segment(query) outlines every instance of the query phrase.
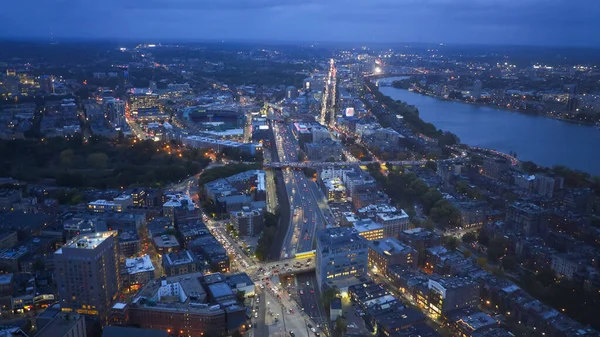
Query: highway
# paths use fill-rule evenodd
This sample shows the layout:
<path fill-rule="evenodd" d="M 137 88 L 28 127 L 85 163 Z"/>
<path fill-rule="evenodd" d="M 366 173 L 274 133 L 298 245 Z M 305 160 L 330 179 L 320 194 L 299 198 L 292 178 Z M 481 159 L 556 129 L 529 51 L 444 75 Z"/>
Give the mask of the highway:
<path fill-rule="evenodd" d="M 315 183 L 306 178 L 302 170 L 290 168 L 283 168 L 283 175 L 287 194 L 290 200 L 291 216 L 290 225 L 284 241 L 281 257 L 283 259 L 289 258 L 300 252 L 307 252 L 313 250 L 313 239 L 317 229 L 326 227 L 327 222 L 325 219 L 323 209 L 328 210 L 328 208 L 321 191 L 317 188 Z M 298 154 L 298 144 L 290 129 L 282 123 L 274 123 L 274 131 L 279 160 L 284 161 L 296 161 Z M 333 219 L 330 212 L 326 212 L 328 219 Z"/>

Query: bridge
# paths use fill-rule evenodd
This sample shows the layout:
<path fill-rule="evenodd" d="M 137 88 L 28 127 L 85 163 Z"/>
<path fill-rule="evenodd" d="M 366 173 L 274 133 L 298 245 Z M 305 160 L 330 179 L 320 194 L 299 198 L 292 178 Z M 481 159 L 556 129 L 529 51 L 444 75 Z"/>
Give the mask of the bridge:
<path fill-rule="evenodd" d="M 299 254 L 304 257 L 291 258 L 260 264 L 256 264 L 247 268 L 245 272 L 254 279 L 261 279 L 265 276 L 270 277 L 280 275 L 287 275 L 301 273 L 310 272 L 315 270 L 315 260 L 314 251 L 310 251 L 305 254 Z M 263 272 L 259 272 L 259 267 L 263 268 Z"/>
<path fill-rule="evenodd" d="M 371 161 L 343 162 L 313 162 L 309 161 L 303 162 L 276 162 L 264 163 L 263 167 L 278 168 L 282 168 L 286 167 L 295 168 L 313 168 L 326 167 L 357 166 L 372 164 L 374 163 L 404 166 L 420 166 L 425 164 L 428 160 L 398 161 L 392 161 L 382 162 L 373 160 Z"/>

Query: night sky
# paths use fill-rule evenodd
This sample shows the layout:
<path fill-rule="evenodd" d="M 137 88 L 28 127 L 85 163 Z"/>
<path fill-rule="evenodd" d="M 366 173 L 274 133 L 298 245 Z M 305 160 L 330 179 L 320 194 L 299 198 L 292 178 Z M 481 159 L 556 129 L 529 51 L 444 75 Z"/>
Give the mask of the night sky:
<path fill-rule="evenodd" d="M 99 0 L 2 0 L 0 8 L 0 38 L 49 38 L 52 33 L 55 38 L 91 38 L 165 40 L 221 40 L 327 41 L 370 42 L 426 42 L 579 46 L 600 47 L 600 0 Z"/>

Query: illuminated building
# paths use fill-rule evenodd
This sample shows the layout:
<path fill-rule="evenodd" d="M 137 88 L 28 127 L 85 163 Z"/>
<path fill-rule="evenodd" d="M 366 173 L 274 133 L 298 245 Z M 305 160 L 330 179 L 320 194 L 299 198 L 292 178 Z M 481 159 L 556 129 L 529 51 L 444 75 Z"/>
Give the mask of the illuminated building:
<path fill-rule="evenodd" d="M 258 234 L 262 231 L 264 223 L 264 213 L 262 209 L 258 208 L 251 209 L 251 208 L 247 206 L 243 206 L 242 209 L 243 210 L 230 212 L 231 223 L 238 233 L 242 236 L 248 236 L 246 235 L 254 236 Z"/>
<path fill-rule="evenodd" d="M 82 314 L 97 316 L 101 319 L 105 320 L 111 307 L 111 303 L 116 297 L 118 293 L 120 282 L 118 263 L 117 246 L 115 242 L 117 231 L 102 232 L 79 236 L 68 242 L 54 253 L 54 259 L 60 304 L 62 312 L 76 312 Z"/>
<path fill-rule="evenodd" d="M 327 199 L 328 201 L 337 202 L 346 202 L 346 189 L 342 182 L 340 178 L 333 178 L 331 179 L 327 179 L 323 181 L 325 188 Z"/>
<path fill-rule="evenodd" d="M 352 224 L 356 232 L 362 237 L 370 241 L 384 239 L 384 227 L 379 223 L 373 221 L 369 219 L 363 219 Z"/>
<path fill-rule="evenodd" d="M 129 324 L 141 327 L 162 330 L 173 336 L 214 336 L 229 335 L 234 331 L 244 327 L 246 320 L 246 308 L 235 300 L 235 295 L 227 296 L 231 299 L 221 302 L 210 301 L 211 299 L 220 298 L 225 294 L 234 294 L 227 284 L 219 277 L 220 281 L 212 282 L 213 274 L 203 277 L 201 273 L 196 273 L 170 277 L 146 284 L 134 298 L 127 304 L 123 308 Z"/>
<path fill-rule="evenodd" d="M 353 228 L 347 227 L 337 227 L 335 228 L 328 228 L 321 230 L 317 233 L 316 262 L 315 266 L 316 272 L 317 283 L 321 286 L 329 281 L 334 281 L 339 279 L 350 278 L 360 274 L 365 275 L 368 263 L 368 248 L 366 240 L 360 236 Z"/>
<path fill-rule="evenodd" d="M 129 258 L 125 260 L 125 267 L 122 272 L 122 276 L 123 288 L 130 289 L 135 289 L 146 284 L 148 282 L 154 279 L 154 273 L 155 269 L 153 265 L 149 255 L 142 255 L 144 256 L 133 258 Z"/>
<path fill-rule="evenodd" d="M 369 246 L 368 263 L 369 269 L 382 274 L 387 273 L 388 267 L 394 265 L 399 265 L 411 268 L 417 268 L 418 252 L 413 248 L 403 244 L 394 238 L 389 238 L 382 240 L 377 240 L 369 242 Z"/>
<path fill-rule="evenodd" d="M 430 278 L 428 282 L 428 310 L 434 315 L 441 317 L 451 311 L 465 308 L 476 307 L 480 301 L 479 292 L 479 285 L 473 281 L 465 278 L 453 277 L 441 277 L 437 279 Z"/>
<path fill-rule="evenodd" d="M 98 213 L 102 213 L 107 211 L 122 212 L 123 210 L 123 205 L 119 203 L 109 201 L 105 200 L 97 200 L 92 202 L 88 203 L 88 209 L 94 212 Z"/>

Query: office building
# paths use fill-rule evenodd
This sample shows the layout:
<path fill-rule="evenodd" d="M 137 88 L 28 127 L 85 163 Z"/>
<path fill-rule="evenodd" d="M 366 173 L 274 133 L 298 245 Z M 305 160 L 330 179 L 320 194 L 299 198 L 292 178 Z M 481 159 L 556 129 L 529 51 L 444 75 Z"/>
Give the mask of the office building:
<path fill-rule="evenodd" d="M 317 282 L 321 288 L 326 282 L 353 277 L 359 275 L 365 275 L 368 265 L 368 248 L 367 241 L 359 235 L 353 228 L 347 227 L 325 228 L 317 233 L 316 262 L 315 266 Z"/>
<path fill-rule="evenodd" d="M 108 231 L 79 236 L 68 242 L 54 253 L 54 259 L 58 292 L 62 312 L 74 312 L 96 316 L 102 319 L 106 318 L 112 302 L 116 297 L 120 283 L 116 239 L 116 231 Z"/>
<path fill-rule="evenodd" d="M 134 92 L 129 95 L 128 100 L 130 111 L 132 115 L 140 115 L 150 110 L 154 110 L 158 112 L 160 109 L 159 96 L 147 90 L 138 90 L 134 89 Z"/>
<path fill-rule="evenodd" d="M 264 211 L 260 208 L 256 209 L 252 209 L 247 206 L 243 206 L 240 211 L 234 211 L 230 213 L 231 224 L 236 231 L 242 236 L 253 236 L 258 235 L 262 231 L 264 224 Z"/>
<path fill-rule="evenodd" d="M 418 256 L 418 252 L 413 248 L 407 245 L 403 244 L 395 238 L 385 238 L 387 239 L 371 241 L 369 243 L 368 263 L 369 269 L 382 274 L 386 274 L 389 266 L 399 265 L 404 267 L 413 268 L 417 268 Z"/>

